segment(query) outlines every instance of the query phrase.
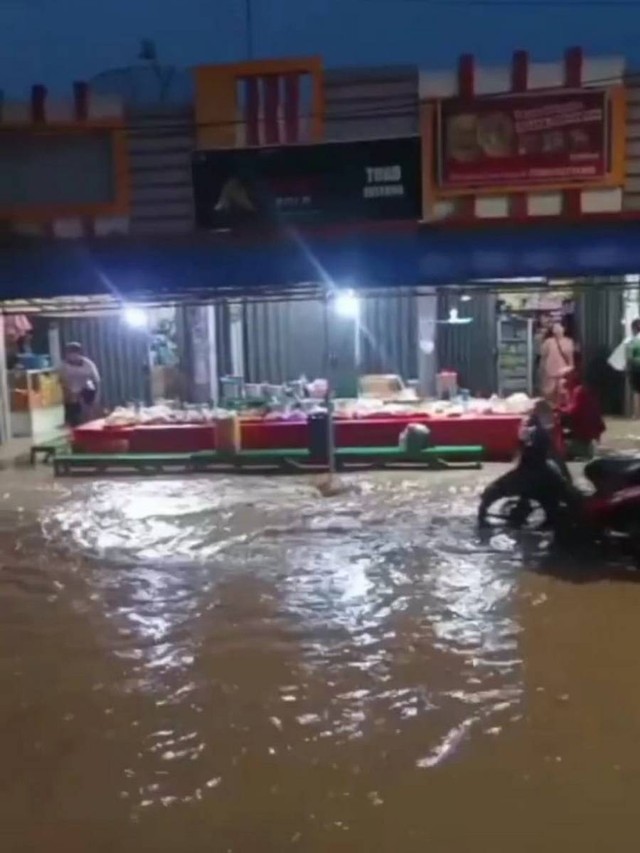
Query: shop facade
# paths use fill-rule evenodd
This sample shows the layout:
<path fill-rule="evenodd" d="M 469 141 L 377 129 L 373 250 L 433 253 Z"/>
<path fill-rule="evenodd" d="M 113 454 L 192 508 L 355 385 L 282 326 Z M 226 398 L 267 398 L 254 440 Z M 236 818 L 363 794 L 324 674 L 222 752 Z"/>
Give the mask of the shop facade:
<path fill-rule="evenodd" d="M 95 193 L 91 198 L 7 206 L 0 295 L 18 310 L 60 298 L 59 308 L 46 311 L 62 342 L 79 338 L 104 366 L 109 405 L 170 396 L 200 403 L 218 398 L 222 376 L 241 375 L 249 384 L 276 383 L 326 374 L 328 354 L 345 386 L 361 373 L 394 373 L 433 395 L 439 370 L 456 371 L 462 387 L 485 396 L 500 390 L 500 309 L 513 291 L 553 290 L 560 281 L 573 300 L 573 321 L 583 359 L 604 361 L 623 333 L 625 289 L 640 266 L 635 178 L 635 97 L 622 58 L 592 60 L 573 48 L 558 63 L 539 65 L 520 51 L 502 68 L 483 68 L 467 55 L 455 69 L 437 72 L 409 69 L 327 72 L 316 59 L 203 67 L 196 71 L 194 104 L 155 107 L 127 104 L 121 93 L 77 88 L 66 120 L 89 132 L 97 120 L 110 156 L 88 158 Z M 159 364 L 147 337 L 125 326 L 114 308 L 125 304 L 172 311 L 177 364 Z M 557 129 L 541 143 L 535 124 L 526 133 L 526 145 L 507 156 L 478 144 L 478 128 L 492 121 L 494 144 L 506 145 L 523 120 L 568 114 L 571 133 L 560 139 Z M 334 317 L 329 341 L 321 330 L 329 292 L 353 291 L 360 299 L 358 325 Z M 81 315 L 64 303 L 73 297 L 110 299 L 113 304 L 100 316 Z M 52 119 L 39 88 L 19 124 Z M 99 179 L 103 162 L 112 164 L 111 182 Z M 619 394 L 606 403 L 610 411 L 622 411 Z M 535 393 L 534 366 L 530 365 L 529 393 Z M 469 146 L 469 126 L 475 128 L 476 142 Z M 171 383 L 170 370 L 184 377 Z M 578 176 L 571 157 L 581 163 Z"/>

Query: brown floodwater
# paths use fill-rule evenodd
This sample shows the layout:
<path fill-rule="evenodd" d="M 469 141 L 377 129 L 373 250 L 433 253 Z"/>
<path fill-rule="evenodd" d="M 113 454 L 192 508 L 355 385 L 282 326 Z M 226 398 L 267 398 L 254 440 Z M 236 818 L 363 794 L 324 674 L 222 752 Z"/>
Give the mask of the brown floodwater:
<path fill-rule="evenodd" d="M 640 587 L 633 573 L 612 566 L 558 565 L 540 536 L 513 538 L 503 533 L 479 540 L 473 527 L 477 487 L 492 474 L 360 476 L 339 496 L 323 498 L 312 483 L 303 479 L 217 478 L 54 483 L 28 473 L 5 476 L 6 492 L 0 495 L 0 821 L 3 851 L 235 853 L 445 851 L 631 851 L 637 849 L 637 770 L 640 763 Z"/>

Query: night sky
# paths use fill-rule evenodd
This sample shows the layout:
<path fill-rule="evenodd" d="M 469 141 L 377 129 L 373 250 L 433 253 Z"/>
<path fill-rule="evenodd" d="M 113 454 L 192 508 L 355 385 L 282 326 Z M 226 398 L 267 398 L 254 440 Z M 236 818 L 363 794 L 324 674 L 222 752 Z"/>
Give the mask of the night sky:
<path fill-rule="evenodd" d="M 417 63 L 424 67 L 448 67 L 461 52 L 473 52 L 482 60 L 498 64 L 507 61 L 514 48 L 530 49 L 533 59 L 554 60 L 566 46 L 581 45 L 590 53 L 626 55 L 633 69 L 640 68 L 640 0 L 521 0 L 357 0 L 252 0 L 255 53 L 261 57 L 322 54 L 327 65 L 366 65 L 390 63 Z M 135 63 L 140 38 L 154 39 L 162 62 L 184 66 L 205 62 L 226 62 L 246 58 L 245 0 L 113 0 L 98 3 L 93 0 L 0 0 L 0 87 L 7 96 L 25 95 L 31 83 L 44 82 L 53 90 L 63 90 L 75 79 L 88 79 L 98 72 Z"/>

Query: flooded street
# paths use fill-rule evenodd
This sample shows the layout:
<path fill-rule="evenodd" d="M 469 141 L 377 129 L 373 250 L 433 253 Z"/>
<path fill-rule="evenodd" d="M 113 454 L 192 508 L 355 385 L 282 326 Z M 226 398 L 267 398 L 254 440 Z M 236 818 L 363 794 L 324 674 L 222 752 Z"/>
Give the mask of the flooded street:
<path fill-rule="evenodd" d="M 490 469 L 476 473 L 366 475 L 348 480 L 345 493 L 325 499 L 311 480 L 255 477 L 52 482 L 49 473 L 7 473 L 0 501 L 0 819 L 4 851 L 160 851 L 257 853 L 351 851 L 494 851 L 636 850 L 637 798 L 634 780 L 640 761 L 640 587 L 633 574 L 556 566 L 540 536 L 478 538 L 474 523 L 478 489 L 496 474 Z"/>

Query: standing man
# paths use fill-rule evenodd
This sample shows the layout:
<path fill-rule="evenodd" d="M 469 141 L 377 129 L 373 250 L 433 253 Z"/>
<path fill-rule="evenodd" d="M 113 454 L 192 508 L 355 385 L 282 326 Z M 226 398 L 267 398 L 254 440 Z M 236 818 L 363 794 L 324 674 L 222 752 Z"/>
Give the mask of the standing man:
<path fill-rule="evenodd" d="M 100 376 L 96 366 L 90 359 L 83 355 L 82 344 L 73 342 L 66 346 L 64 359 L 60 369 L 60 376 L 64 397 L 65 421 L 66 425 L 72 428 L 78 426 L 87 419 L 87 415 L 97 399 L 100 385 Z"/>
<path fill-rule="evenodd" d="M 631 338 L 626 345 L 626 366 L 629 383 L 632 394 L 632 417 L 636 419 L 640 418 L 640 318 L 635 318 L 631 324 Z"/>

